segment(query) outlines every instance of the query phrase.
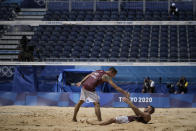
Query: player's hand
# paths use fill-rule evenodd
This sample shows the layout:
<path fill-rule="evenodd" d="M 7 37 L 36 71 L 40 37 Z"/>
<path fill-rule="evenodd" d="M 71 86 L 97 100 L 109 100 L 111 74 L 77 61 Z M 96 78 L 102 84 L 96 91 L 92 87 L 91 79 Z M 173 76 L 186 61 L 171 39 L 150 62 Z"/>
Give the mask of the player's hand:
<path fill-rule="evenodd" d="M 130 100 L 128 98 L 124 97 L 123 96 L 122 101 L 128 104 Z"/>
<path fill-rule="evenodd" d="M 127 91 L 125 97 L 128 99 L 130 99 L 130 95 Z"/>
<path fill-rule="evenodd" d="M 80 87 L 81 86 L 81 82 L 77 82 L 79 83 L 76 83 L 76 86 Z"/>

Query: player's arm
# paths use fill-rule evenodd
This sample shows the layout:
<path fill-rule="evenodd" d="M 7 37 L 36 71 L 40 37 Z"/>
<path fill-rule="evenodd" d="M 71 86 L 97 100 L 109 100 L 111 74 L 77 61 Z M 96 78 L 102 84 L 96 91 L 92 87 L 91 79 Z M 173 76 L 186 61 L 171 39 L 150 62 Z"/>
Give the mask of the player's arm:
<path fill-rule="evenodd" d="M 129 105 L 137 116 L 146 117 L 147 115 L 143 112 L 138 109 L 130 100 L 124 97 L 123 96 L 122 100 Z"/>
<path fill-rule="evenodd" d="M 128 98 L 130 97 L 129 93 L 128 93 L 122 89 L 113 82 L 111 77 L 107 75 L 103 75 L 102 78 L 103 81 L 107 82 L 114 88 L 118 91 L 122 93 L 123 94 Z"/>
<path fill-rule="evenodd" d="M 92 74 L 89 74 L 85 76 L 80 82 L 76 83 L 76 84 L 78 87 L 82 85 L 81 84 Z"/>

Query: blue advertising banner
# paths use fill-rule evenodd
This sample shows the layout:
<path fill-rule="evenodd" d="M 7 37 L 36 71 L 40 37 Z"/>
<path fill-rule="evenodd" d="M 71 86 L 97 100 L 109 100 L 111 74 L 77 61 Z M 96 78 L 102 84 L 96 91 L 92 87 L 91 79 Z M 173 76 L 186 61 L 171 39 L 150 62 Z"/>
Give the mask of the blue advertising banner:
<path fill-rule="evenodd" d="M 21 93 L 5 92 L 0 92 L 0 105 L 2 106 L 13 105 L 17 105 L 38 106 L 55 106 L 72 107 L 77 103 L 80 97 L 80 93 L 67 92 L 59 93 L 55 92 L 49 93 L 33 93 L 25 92 Z M 196 106 L 196 94 L 183 94 L 185 95 L 180 94 L 176 95 L 172 94 L 162 94 L 158 93 L 150 94 L 135 93 L 131 93 L 131 95 L 130 100 L 138 107 L 145 107 L 149 105 L 151 105 L 157 108 L 179 108 L 177 107 L 184 108 L 195 108 Z M 97 92 L 100 97 L 100 103 L 101 107 L 128 107 L 128 105 L 123 102 L 122 103 L 122 99 L 123 95 L 119 93 L 105 93 Z M 93 104 L 86 101 L 83 105 L 83 107 L 93 107 Z"/>

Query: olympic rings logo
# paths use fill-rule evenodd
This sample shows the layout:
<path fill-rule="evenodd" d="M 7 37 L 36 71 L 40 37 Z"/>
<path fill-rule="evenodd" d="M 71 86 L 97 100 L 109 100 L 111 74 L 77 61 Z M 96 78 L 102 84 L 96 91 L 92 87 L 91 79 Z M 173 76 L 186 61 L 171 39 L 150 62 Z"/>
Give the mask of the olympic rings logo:
<path fill-rule="evenodd" d="M 0 77 L 8 77 L 9 78 L 13 76 L 14 72 L 14 67 L 12 66 L 0 66 Z"/>

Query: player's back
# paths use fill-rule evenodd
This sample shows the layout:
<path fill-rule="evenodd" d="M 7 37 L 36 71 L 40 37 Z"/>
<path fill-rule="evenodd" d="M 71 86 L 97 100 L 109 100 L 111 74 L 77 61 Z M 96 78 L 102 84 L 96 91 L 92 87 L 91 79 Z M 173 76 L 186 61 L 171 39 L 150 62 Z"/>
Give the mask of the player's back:
<path fill-rule="evenodd" d="M 95 91 L 96 86 L 98 86 L 98 85 L 103 83 L 104 81 L 103 82 L 102 77 L 104 74 L 108 74 L 104 71 L 102 70 L 98 70 L 96 71 L 91 73 L 90 75 L 82 84 L 86 90 L 91 91 Z"/>

